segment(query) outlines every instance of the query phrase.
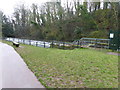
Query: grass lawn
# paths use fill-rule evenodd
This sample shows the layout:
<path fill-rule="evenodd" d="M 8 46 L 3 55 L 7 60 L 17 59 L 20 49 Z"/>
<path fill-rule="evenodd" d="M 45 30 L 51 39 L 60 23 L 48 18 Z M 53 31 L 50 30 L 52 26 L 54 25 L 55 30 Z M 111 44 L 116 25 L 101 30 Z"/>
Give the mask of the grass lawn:
<path fill-rule="evenodd" d="M 27 45 L 22 45 L 21 43 L 21 47 L 17 48 L 15 48 L 16 50 L 22 57 L 28 66 L 34 73 L 38 79 L 45 87 L 50 88 L 57 88 L 55 87 L 64 88 L 85 88 L 83 87 L 90 88 L 117 88 L 118 86 L 118 56 L 113 55 L 109 55 L 104 52 L 91 49 L 83 49 L 65 50 L 49 48 L 43 48 Z"/>

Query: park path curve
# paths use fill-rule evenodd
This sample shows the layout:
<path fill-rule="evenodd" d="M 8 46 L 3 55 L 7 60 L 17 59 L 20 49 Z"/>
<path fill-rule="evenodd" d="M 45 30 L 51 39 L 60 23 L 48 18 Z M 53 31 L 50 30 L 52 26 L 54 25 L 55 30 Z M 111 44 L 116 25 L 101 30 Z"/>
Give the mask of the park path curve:
<path fill-rule="evenodd" d="M 0 42 L 0 68 L 1 68 L 2 65 L 2 69 L 0 69 L 0 71 L 0 89 L 2 85 L 2 88 L 44 88 L 44 86 L 42 86 L 42 85 L 37 79 L 31 71 L 30 71 L 25 63 L 18 53 L 14 50 L 14 48 L 6 44 Z M 1 79 L 2 77 L 2 81 Z"/>
<path fill-rule="evenodd" d="M 120 56 L 120 53 L 110 52 L 109 52 L 106 54 L 115 55 Z"/>

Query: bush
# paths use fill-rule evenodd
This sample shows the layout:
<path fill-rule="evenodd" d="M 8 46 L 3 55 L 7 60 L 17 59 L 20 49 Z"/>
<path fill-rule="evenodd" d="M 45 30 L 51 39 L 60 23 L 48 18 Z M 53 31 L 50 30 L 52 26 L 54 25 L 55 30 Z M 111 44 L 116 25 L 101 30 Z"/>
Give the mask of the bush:
<path fill-rule="evenodd" d="M 90 33 L 89 37 L 94 38 L 107 38 L 107 32 L 103 32 L 102 30 L 96 30 L 98 31 L 94 31 Z"/>

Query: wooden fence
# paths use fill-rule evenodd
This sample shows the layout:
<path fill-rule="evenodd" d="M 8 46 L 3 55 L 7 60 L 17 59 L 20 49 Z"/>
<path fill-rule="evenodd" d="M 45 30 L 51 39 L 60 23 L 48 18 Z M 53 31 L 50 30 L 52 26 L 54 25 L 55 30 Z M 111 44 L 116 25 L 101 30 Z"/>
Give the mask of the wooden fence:
<path fill-rule="evenodd" d="M 39 47 L 50 48 L 55 48 L 64 49 L 68 49 L 81 48 L 86 47 L 101 48 L 109 48 L 109 39 L 103 39 L 89 38 L 81 38 L 80 40 L 76 40 L 73 42 L 69 42 L 57 41 L 51 40 L 53 41 L 39 41 L 26 39 L 12 38 L 5 38 L 5 40 L 10 41 L 14 41 L 19 43 L 31 45 Z"/>

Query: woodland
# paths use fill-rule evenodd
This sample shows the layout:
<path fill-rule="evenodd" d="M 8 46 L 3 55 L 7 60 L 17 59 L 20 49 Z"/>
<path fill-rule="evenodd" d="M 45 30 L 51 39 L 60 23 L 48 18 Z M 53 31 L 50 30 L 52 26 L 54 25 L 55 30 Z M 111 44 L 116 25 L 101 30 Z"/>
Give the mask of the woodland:
<path fill-rule="evenodd" d="M 24 4 L 16 5 L 16 7 L 14 9 L 14 13 L 10 16 L 5 15 L 4 12 L 0 11 L 1 20 L 2 24 L 1 26 L 2 30 L 2 36 L 5 37 L 25 38 L 29 39 L 38 40 L 48 40 L 67 41 L 73 41 L 84 37 L 91 38 L 103 38 L 107 39 L 109 35 L 109 31 L 112 30 L 119 30 L 120 26 L 119 21 L 120 23 L 120 2 L 93 2 L 89 2 L 85 0 L 84 1 L 84 2 L 74 0 L 71 2 L 68 1 L 64 2 L 64 6 L 59 0 L 55 2 L 47 2 L 41 5 L 34 4 L 34 3 L 29 7 L 28 7 Z"/>

